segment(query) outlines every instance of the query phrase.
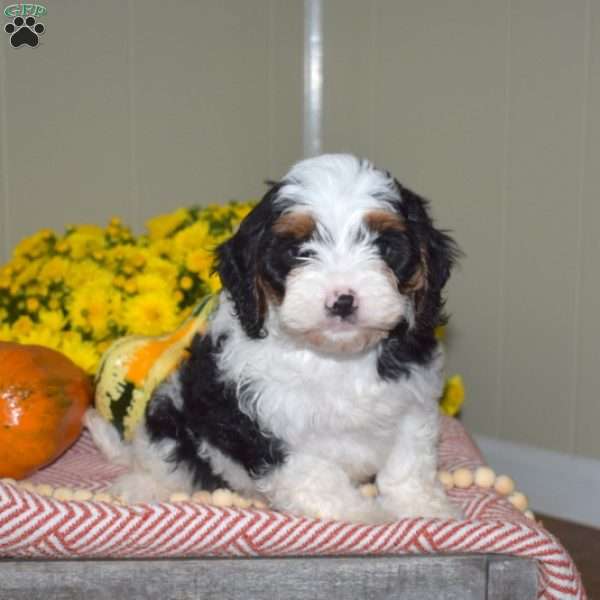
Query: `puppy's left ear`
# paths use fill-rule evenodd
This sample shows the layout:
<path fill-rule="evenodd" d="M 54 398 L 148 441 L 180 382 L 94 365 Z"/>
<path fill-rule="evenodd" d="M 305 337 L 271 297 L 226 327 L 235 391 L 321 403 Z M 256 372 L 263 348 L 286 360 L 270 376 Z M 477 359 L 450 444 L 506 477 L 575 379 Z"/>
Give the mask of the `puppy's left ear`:
<path fill-rule="evenodd" d="M 253 339 L 265 336 L 263 328 L 267 304 L 264 291 L 259 280 L 259 264 L 262 259 L 265 236 L 272 226 L 274 220 L 273 211 L 273 201 L 279 186 L 275 185 L 267 193 L 256 207 L 243 220 L 238 230 L 232 237 L 217 248 L 217 263 L 216 268 L 225 289 L 229 294 L 234 303 L 236 314 L 246 334 Z"/>
<path fill-rule="evenodd" d="M 428 201 L 396 182 L 399 190 L 401 199 L 400 210 L 407 221 L 410 230 L 415 233 L 422 255 L 423 285 L 423 294 L 436 304 L 436 309 L 440 309 L 442 304 L 440 294 L 449 277 L 451 271 L 457 260 L 462 254 L 456 242 L 445 232 L 435 228 L 428 212 Z"/>

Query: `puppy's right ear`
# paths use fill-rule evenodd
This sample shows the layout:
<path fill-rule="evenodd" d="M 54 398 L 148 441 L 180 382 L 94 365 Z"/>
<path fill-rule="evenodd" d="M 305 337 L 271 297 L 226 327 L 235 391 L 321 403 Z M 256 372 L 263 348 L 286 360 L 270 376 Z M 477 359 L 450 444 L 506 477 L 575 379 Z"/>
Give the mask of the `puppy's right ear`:
<path fill-rule="evenodd" d="M 263 287 L 259 282 L 260 265 L 264 257 L 264 248 L 276 217 L 273 202 L 281 185 L 276 183 L 265 195 L 259 204 L 246 216 L 233 236 L 217 248 L 217 260 L 216 269 L 226 290 L 234 303 L 236 314 L 245 333 L 251 338 L 259 338 L 265 335 L 263 328 L 267 305 Z"/>

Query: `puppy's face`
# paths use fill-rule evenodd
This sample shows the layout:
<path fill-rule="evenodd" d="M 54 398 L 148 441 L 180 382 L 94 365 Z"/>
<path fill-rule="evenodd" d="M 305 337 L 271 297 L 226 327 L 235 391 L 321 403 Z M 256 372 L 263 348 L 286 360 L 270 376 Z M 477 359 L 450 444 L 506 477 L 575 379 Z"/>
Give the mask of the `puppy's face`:
<path fill-rule="evenodd" d="M 241 225 L 236 235 L 219 249 L 219 273 L 235 304 L 238 317 L 247 334 L 254 338 L 263 334 L 265 315 L 278 321 L 279 328 L 289 336 L 322 352 L 344 354 L 360 352 L 376 344 L 401 325 L 406 329 L 436 326 L 441 304 L 439 295 L 448 273 L 452 259 L 450 240 L 433 228 L 421 199 L 401 187 L 393 178 L 368 163 L 347 155 L 327 155 L 298 163 L 279 184 L 275 185 Z"/>
<path fill-rule="evenodd" d="M 333 217 L 316 204 L 295 206 L 282 214 L 275 222 L 273 233 L 281 240 L 280 247 L 286 255 L 285 265 L 281 260 L 281 274 L 286 280 L 279 294 L 274 294 L 274 308 L 283 329 L 321 350 L 328 352 L 357 352 L 375 344 L 399 323 L 402 317 L 411 323 L 414 319 L 413 306 L 408 296 L 402 293 L 396 270 L 403 280 L 408 280 L 419 266 L 409 264 L 413 258 L 410 243 L 404 233 L 405 225 L 399 214 L 369 202 L 363 206 L 348 192 L 346 197 L 348 212 L 341 212 Z M 344 202 L 344 197 L 333 201 Z"/>

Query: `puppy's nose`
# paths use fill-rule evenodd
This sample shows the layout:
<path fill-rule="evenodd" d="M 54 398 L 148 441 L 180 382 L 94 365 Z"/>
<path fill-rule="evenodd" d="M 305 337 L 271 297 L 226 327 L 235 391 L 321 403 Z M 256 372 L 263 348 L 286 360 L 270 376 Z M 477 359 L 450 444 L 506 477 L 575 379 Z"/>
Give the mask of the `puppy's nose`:
<path fill-rule="evenodd" d="M 350 294 L 343 294 L 338 296 L 334 303 L 328 310 L 332 315 L 339 316 L 343 318 L 348 316 L 354 312 L 357 308 L 354 302 L 354 296 Z"/>

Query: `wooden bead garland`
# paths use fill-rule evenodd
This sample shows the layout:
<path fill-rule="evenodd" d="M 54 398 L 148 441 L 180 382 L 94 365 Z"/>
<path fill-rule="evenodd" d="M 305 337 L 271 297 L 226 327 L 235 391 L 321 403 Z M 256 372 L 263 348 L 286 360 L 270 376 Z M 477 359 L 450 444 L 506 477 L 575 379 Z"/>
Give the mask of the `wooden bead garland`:
<path fill-rule="evenodd" d="M 515 487 L 514 481 L 510 477 L 506 475 L 501 475 L 496 478 L 494 485 L 494 488 L 499 494 L 504 495 L 509 495 L 514 491 Z"/>
<path fill-rule="evenodd" d="M 528 499 L 526 495 L 521 492 L 515 490 L 515 483 L 509 476 L 505 475 L 496 476 L 495 472 L 489 467 L 485 466 L 481 466 L 476 468 L 474 472 L 469 469 L 464 467 L 451 472 L 442 470 L 438 472 L 438 478 L 442 484 L 447 490 L 455 487 L 463 489 L 469 487 L 473 484 L 482 489 L 493 489 L 502 496 L 506 496 L 508 501 L 518 510 L 524 513 L 525 516 L 533 520 L 535 517 L 534 513 L 528 509 Z"/>
<path fill-rule="evenodd" d="M 452 472 L 444 470 L 438 471 L 438 478 L 446 490 L 455 488 L 465 489 L 474 485 L 483 489 L 493 489 L 508 500 L 514 507 L 530 519 L 535 519 L 534 513 L 528 508 L 528 500 L 526 495 L 516 490 L 514 482 L 508 475 L 497 475 L 489 466 L 479 466 L 474 471 L 464 466 Z M 173 493 L 169 498 L 169 502 L 191 502 L 211 505 L 224 508 L 234 507 L 244 509 L 252 508 L 264 510 L 269 506 L 261 499 L 244 497 L 228 489 L 218 489 L 211 493 L 205 490 L 196 491 L 191 495 L 182 491 Z M 122 504 L 121 499 L 106 492 L 94 492 L 83 488 L 54 487 L 48 484 L 35 484 L 27 480 L 19 481 L 9 478 L 5 478 L 0 481 L 41 495 L 59 500 L 93 501 Z M 373 498 L 378 495 L 378 488 L 373 482 L 359 486 L 359 490 L 364 497 Z"/>
<path fill-rule="evenodd" d="M 84 488 L 54 487 L 48 484 L 35 484 L 28 480 L 17 481 L 11 478 L 1 478 L 2 483 L 19 487 L 30 492 L 37 493 L 45 497 L 49 497 L 63 501 L 93 501 L 119 504 L 123 504 L 120 498 L 116 497 L 105 491 L 94 492 Z M 204 504 L 209 504 L 220 507 L 225 507 L 267 509 L 268 505 L 260 499 L 244 497 L 227 489 L 218 489 L 211 493 L 205 490 L 197 491 L 191 495 L 184 492 L 175 492 L 169 497 L 169 502 L 192 502 Z"/>
<path fill-rule="evenodd" d="M 494 484 L 496 479 L 496 475 L 494 471 L 489 467 L 482 466 L 477 468 L 474 473 L 474 482 L 476 486 L 483 489 L 487 489 L 491 488 Z"/>
<path fill-rule="evenodd" d="M 473 484 L 473 474 L 471 470 L 466 468 L 460 468 L 453 472 L 453 480 L 454 486 L 458 488 L 465 489 L 469 487 Z"/>

